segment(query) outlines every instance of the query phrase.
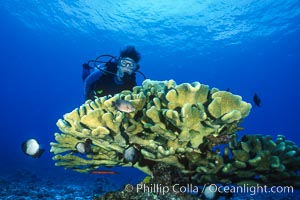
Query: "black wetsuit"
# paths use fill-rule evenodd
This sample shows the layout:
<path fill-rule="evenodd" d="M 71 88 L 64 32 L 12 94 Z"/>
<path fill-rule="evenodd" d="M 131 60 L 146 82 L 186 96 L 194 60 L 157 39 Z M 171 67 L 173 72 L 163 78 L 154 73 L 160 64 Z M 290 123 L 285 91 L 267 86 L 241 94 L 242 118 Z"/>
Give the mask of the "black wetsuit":
<path fill-rule="evenodd" d="M 106 69 L 104 70 L 109 72 L 103 72 L 97 80 L 93 82 L 87 90 L 85 95 L 85 99 L 94 99 L 94 95 L 95 96 L 101 97 L 99 96 L 113 95 L 120 92 L 124 90 L 130 90 L 135 86 L 137 85 L 136 80 L 136 75 L 137 74 L 133 73 L 130 75 L 125 74 L 121 83 L 117 80 L 115 75 L 117 71 L 117 67 L 118 63 L 114 62 L 110 62 L 105 65 Z M 110 72 L 112 73 L 107 73 Z"/>

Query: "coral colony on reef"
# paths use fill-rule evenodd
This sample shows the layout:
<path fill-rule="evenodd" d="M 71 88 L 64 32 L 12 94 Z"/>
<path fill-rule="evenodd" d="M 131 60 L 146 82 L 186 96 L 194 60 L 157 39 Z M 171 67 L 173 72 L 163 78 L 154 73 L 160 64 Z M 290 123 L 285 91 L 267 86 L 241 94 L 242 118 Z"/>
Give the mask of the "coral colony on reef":
<path fill-rule="evenodd" d="M 170 177 L 175 180 L 180 179 L 181 183 L 203 184 L 207 183 L 234 184 L 240 185 L 245 184 L 254 185 L 258 184 L 269 185 L 287 185 L 300 188 L 300 179 L 297 172 L 300 168 L 300 151 L 295 143 L 286 139 L 283 135 L 278 135 L 274 142 L 270 136 L 256 135 L 243 135 L 239 140 L 236 133 L 242 128 L 238 126 L 244 118 L 248 116 L 252 106 L 239 96 L 226 91 L 222 91 L 197 82 L 177 85 L 173 80 L 165 81 L 159 81 L 145 80 L 142 85 L 134 87 L 132 91 L 124 91 L 113 96 L 106 96 L 98 98 L 94 101 L 88 100 L 80 107 L 64 115 L 64 119 L 60 119 L 57 124 L 61 132 L 55 134 L 56 143 L 51 143 L 51 151 L 55 154 L 54 158 L 57 166 L 62 166 L 80 172 L 90 172 L 102 166 L 133 166 L 152 176 L 152 180 L 158 180 L 158 171 L 162 170 L 161 165 L 165 168 L 174 172 Z M 128 113 L 119 111 L 113 105 L 116 100 L 126 100 L 134 106 L 135 110 Z M 76 144 L 87 140 L 91 141 L 91 151 L 83 155 L 75 151 Z M 129 153 L 132 158 L 136 152 L 135 161 L 123 157 Z"/>

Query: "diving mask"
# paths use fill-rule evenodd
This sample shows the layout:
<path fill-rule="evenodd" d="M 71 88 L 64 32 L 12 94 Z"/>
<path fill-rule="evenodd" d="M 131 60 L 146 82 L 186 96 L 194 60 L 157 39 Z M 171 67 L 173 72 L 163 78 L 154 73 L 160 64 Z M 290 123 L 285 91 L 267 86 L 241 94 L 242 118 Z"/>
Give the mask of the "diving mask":
<path fill-rule="evenodd" d="M 128 57 L 124 57 L 126 58 L 121 58 L 119 62 L 119 66 L 123 68 L 127 68 L 127 70 L 131 70 L 132 71 L 136 70 L 137 66 L 136 62 L 132 59 Z"/>

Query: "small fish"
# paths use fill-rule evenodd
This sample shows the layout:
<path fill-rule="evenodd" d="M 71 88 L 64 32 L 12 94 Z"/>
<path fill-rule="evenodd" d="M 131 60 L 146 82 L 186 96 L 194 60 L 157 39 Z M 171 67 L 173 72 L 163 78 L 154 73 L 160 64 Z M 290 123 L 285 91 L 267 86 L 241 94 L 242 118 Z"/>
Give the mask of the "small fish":
<path fill-rule="evenodd" d="M 88 154 L 92 153 L 92 149 L 91 147 L 92 141 L 89 139 L 87 139 L 83 142 L 78 142 L 75 146 L 76 151 L 82 154 Z"/>
<path fill-rule="evenodd" d="M 36 158 L 40 158 L 43 153 L 44 153 L 45 149 L 44 150 L 36 139 L 29 139 L 25 141 L 24 141 L 21 146 L 22 149 L 25 154 L 31 157 Z"/>
<path fill-rule="evenodd" d="M 96 170 L 89 172 L 92 174 L 97 174 L 102 175 L 109 174 L 113 175 L 114 174 L 119 174 L 119 173 L 114 171 L 108 170 Z"/>
<path fill-rule="evenodd" d="M 261 100 L 256 93 L 254 93 L 253 100 L 256 106 L 260 107 Z"/>
<path fill-rule="evenodd" d="M 122 112 L 131 113 L 129 112 L 134 112 L 135 110 L 135 109 L 132 103 L 128 101 L 124 100 L 117 100 L 114 102 L 112 102 L 112 106 L 113 106 L 117 109 Z"/>
<path fill-rule="evenodd" d="M 130 162 L 134 165 L 135 163 L 139 161 L 141 155 L 140 154 L 138 150 L 132 146 L 131 146 L 125 150 L 123 154 L 124 158 L 124 162 L 126 163 Z"/>

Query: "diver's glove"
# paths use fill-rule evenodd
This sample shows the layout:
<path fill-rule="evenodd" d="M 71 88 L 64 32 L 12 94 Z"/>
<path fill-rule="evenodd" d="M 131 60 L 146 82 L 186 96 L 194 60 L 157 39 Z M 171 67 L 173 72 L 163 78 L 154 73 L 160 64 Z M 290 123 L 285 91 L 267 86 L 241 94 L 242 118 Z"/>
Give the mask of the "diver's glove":
<path fill-rule="evenodd" d="M 88 70 L 92 69 L 92 67 L 90 67 L 88 63 L 85 63 L 81 66 L 85 69 Z"/>

